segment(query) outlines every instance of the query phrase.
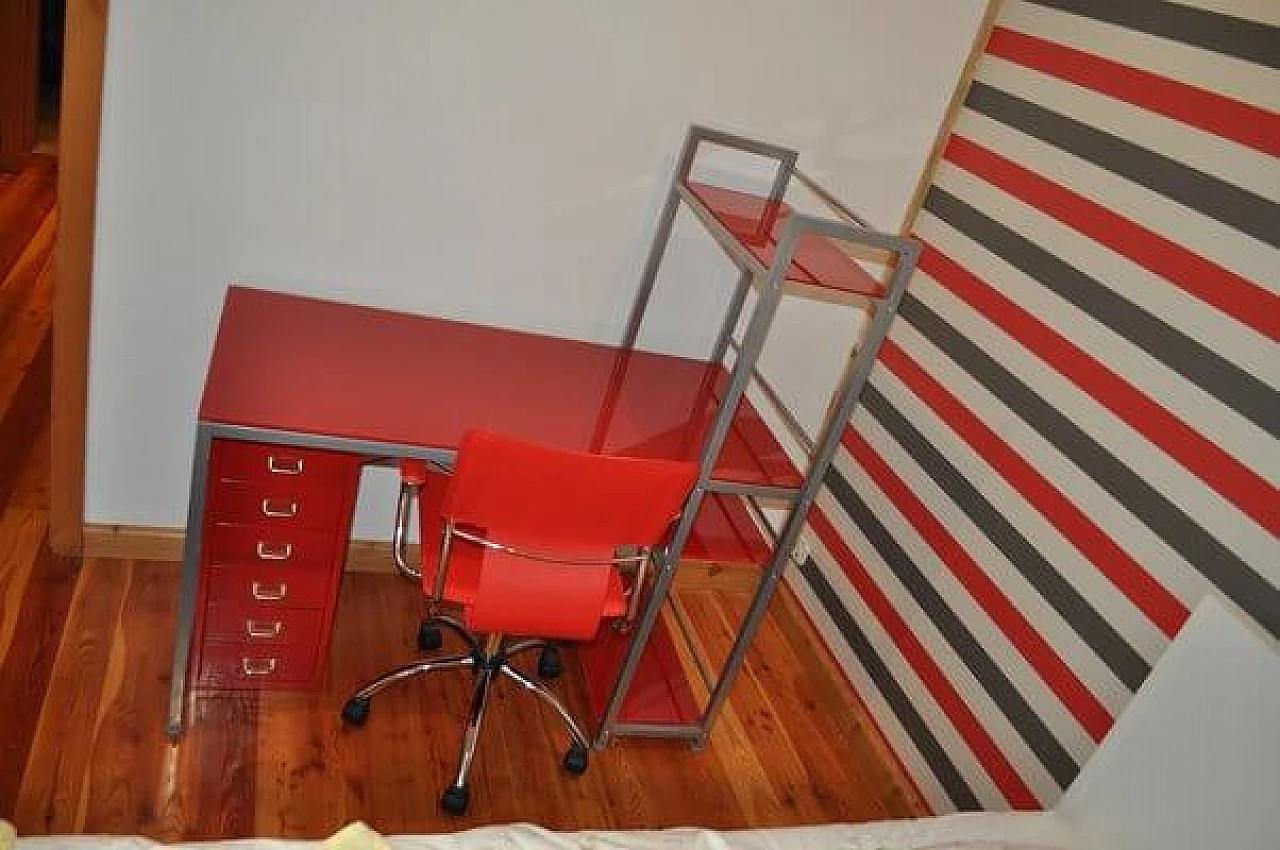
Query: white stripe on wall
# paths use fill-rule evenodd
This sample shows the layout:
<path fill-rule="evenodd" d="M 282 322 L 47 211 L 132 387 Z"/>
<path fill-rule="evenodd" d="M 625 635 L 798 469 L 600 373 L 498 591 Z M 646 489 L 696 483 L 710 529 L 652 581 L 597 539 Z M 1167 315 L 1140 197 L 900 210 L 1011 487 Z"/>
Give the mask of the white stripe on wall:
<path fill-rule="evenodd" d="M 925 575 L 979 643 L 984 648 L 1067 751 L 1080 762 L 1093 750 L 1094 743 L 1085 730 L 1057 696 L 970 594 L 968 590 L 900 513 L 886 501 L 889 506 L 884 512 L 877 511 L 877 517 Z M 896 471 L 914 481 L 924 474 L 905 451 L 871 418 L 863 434 L 871 445 Z M 839 464 L 841 471 L 866 502 L 883 496 L 853 459 L 845 455 Z M 931 509 L 944 497 L 938 492 L 915 494 Z M 994 582 L 1006 596 L 1010 596 L 1002 576 L 994 576 Z M 1087 674 L 1073 668 L 1077 676 L 1089 687 Z M 1090 668 L 1107 669 L 1095 656 Z M 1056 654 L 1066 662 L 1065 653 L 1052 646 Z M 1034 621 L 1038 630 L 1044 627 L 1038 621 Z M 1116 713 L 1121 704 L 1108 710 Z M 1105 706 L 1106 701 L 1095 693 Z"/>
<path fill-rule="evenodd" d="M 1182 333 L 1247 372 L 1276 387 L 1280 354 L 1275 343 L 1249 326 L 1212 307 L 1176 285 L 1022 201 L 952 163 L 941 162 L 933 182 L 1040 246 L 1052 245 L 1054 254 Z M 925 211 L 932 221 L 917 223 L 917 228 L 938 224 L 948 228 Z"/>
<path fill-rule="evenodd" d="M 1262 242 L 1210 217 L 1071 154 L 966 108 L 957 119 L 955 131 L 1077 193 L 1218 264 L 1275 292 L 1280 292 L 1280 277 L 1275 274 L 1280 265 L 1280 252 Z"/>
<path fill-rule="evenodd" d="M 1275 486 L 1280 480 L 1280 459 L 1274 457 L 1274 439 L 1248 419 L 1064 298 L 926 210 L 922 212 L 915 231 L 952 259 L 997 290 L 1150 398 L 1247 465 L 1257 464 L 1257 470 Z M 940 169 L 937 184 L 1006 227 L 1013 229 L 1060 259 L 1070 261 L 1071 249 L 1095 244 L 1028 205 L 955 168 Z M 1277 361 L 1275 345 L 1264 358 Z M 1104 287 L 1110 282 L 1105 278 L 1094 277 Z M 1070 263 L 1082 271 L 1089 272 L 1082 264 Z"/>
<path fill-rule="evenodd" d="M 1186 82 L 1240 101 L 1280 112 L 1280 73 L 1244 60 L 1157 36 L 1018 0 L 1004 3 L 999 21 L 1002 26 L 1062 44 L 1172 79 Z"/>
<path fill-rule="evenodd" d="M 937 380 L 957 396 L 998 435 L 1052 482 L 1068 499 L 1078 506 L 1109 536 L 1187 607 L 1213 588 L 1206 578 L 1091 478 L 1015 413 L 905 321 L 894 324 L 893 338 Z M 922 272 L 917 272 L 918 286 L 927 280 L 935 287 L 940 286 Z"/>
<path fill-rule="evenodd" d="M 1161 451 L 1086 393 L 947 290 L 939 286 L 919 288 L 914 294 L 971 340 L 981 340 L 986 353 L 1026 384 L 1036 388 L 1036 392 L 1059 411 L 1069 411 L 1078 428 L 1099 443 L 1170 501 L 1246 562 L 1263 563 L 1274 553 L 1275 543 L 1271 535 L 1183 467 L 1173 462 Z"/>
<path fill-rule="evenodd" d="M 1103 572 L 1083 555 L 995 469 L 989 465 L 942 420 L 888 370 L 875 374 L 874 386 L 949 460 L 1018 531 L 1062 573 L 1063 579 L 1081 594 L 1149 664 L 1154 663 L 1167 645 L 1167 638 L 1152 622 Z M 1086 645 L 1063 647 L 1057 645 L 1064 630 L 1070 630 L 1064 620 L 1061 629 L 1048 629 L 1037 619 L 1037 630 L 1114 715 L 1128 702 L 1129 691 Z M 923 501 L 926 486 L 939 501 L 945 496 L 925 474 L 910 468 L 914 491 Z M 1070 662 L 1069 651 L 1085 651 L 1085 663 L 1078 668 Z M 998 581 L 1006 595 L 1010 591 L 1005 582 Z M 1092 685 L 1093 681 L 1105 681 L 1105 688 Z M 930 498 L 925 504 L 943 504 Z M 1026 593 L 1038 593 L 1027 584 Z"/>
<path fill-rule="evenodd" d="M 824 500 L 824 509 L 841 535 L 861 557 L 861 561 L 876 584 L 911 628 L 912 633 L 942 670 L 953 687 L 963 696 L 966 705 L 1031 791 L 1042 803 L 1051 804 L 1060 794 L 1062 790 L 986 689 L 956 652 L 912 594 L 852 521 L 841 511 L 833 497 Z M 892 503 L 864 475 L 851 476 L 851 483 L 879 519 L 893 511 Z"/>
<path fill-rule="evenodd" d="M 1276 169 L 1273 158 L 1264 153 L 1192 126 L 993 55 L 983 60 L 977 79 L 983 82 L 1194 168 L 1274 201 L 1280 200 L 1280 169 Z"/>

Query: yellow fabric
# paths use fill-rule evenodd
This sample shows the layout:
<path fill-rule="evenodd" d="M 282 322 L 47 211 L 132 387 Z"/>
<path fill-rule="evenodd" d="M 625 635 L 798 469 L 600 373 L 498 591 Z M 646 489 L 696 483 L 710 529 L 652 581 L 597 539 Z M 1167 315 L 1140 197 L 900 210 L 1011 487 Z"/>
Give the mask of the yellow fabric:
<path fill-rule="evenodd" d="M 6 821 L 0 819 L 0 850 L 13 850 L 16 846 L 16 834 L 14 828 Z"/>
<path fill-rule="evenodd" d="M 324 841 L 322 846 L 328 850 L 391 850 L 390 845 L 376 832 L 362 822 L 356 822 L 348 825 Z M 0 850 L 5 850 L 2 844 Z"/>

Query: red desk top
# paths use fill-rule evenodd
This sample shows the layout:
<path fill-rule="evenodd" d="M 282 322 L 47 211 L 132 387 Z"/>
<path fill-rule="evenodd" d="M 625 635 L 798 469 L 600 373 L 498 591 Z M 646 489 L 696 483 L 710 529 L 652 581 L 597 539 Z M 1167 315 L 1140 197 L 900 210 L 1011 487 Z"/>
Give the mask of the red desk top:
<path fill-rule="evenodd" d="M 454 450 L 466 428 L 481 427 L 552 445 L 616 455 L 696 460 L 728 380 L 723 366 L 685 358 L 641 352 L 626 352 L 614 347 L 232 286 L 225 302 L 198 415 L 205 422 Z M 743 399 L 715 474 L 718 480 L 796 487 L 801 477 L 750 403 Z"/>

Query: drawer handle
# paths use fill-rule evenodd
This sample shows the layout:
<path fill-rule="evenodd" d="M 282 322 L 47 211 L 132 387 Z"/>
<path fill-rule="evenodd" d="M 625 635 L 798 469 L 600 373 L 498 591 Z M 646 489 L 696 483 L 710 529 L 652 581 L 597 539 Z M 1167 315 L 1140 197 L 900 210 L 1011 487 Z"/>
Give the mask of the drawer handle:
<path fill-rule="evenodd" d="M 296 501 L 289 502 L 288 507 L 284 508 L 278 507 L 280 501 L 273 500 L 270 498 L 264 498 L 261 503 L 261 511 L 264 516 L 274 518 L 291 518 L 297 515 L 299 507 Z"/>
<path fill-rule="evenodd" d="M 288 591 L 287 583 L 281 582 L 274 587 L 264 587 L 259 581 L 253 581 L 251 589 L 252 596 L 257 600 L 262 601 L 278 601 L 286 598 Z"/>
<path fill-rule="evenodd" d="M 260 676 L 272 674 L 275 670 L 278 662 L 275 658 L 257 659 L 242 658 L 241 667 L 244 674 L 248 676 Z"/>
<path fill-rule="evenodd" d="M 275 546 L 259 541 L 256 545 L 256 552 L 257 556 L 260 560 L 275 561 L 282 561 L 287 560 L 291 557 L 292 551 L 292 543 L 286 543 L 282 545 Z"/>
<path fill-rule="evenodd" d="M 295 458 L 291 460 L 282 461 L 273 455 L 269 455 L 267 461 L 269 472 L 282 475 L 298 475 L 302 473 L 304 465 L 302 458 Z"/>
<path fill-rule="evenodd" d="M 261 622 L 250 619 L 245 622 L 246 633 L 249 638 L 264 639 L 272 639 L 278 637 L 282 630 L 283 625 L 281 621 L 265 622 Z"/>

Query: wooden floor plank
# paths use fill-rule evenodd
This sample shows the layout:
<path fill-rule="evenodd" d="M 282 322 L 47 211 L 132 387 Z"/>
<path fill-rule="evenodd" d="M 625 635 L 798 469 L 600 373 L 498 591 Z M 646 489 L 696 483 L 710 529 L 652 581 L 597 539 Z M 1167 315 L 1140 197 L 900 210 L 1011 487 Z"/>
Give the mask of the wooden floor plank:
<path fill-rule="evenodd" d="M 21 501 L 12 498 L 20 486 L 33 487 L 23 483 L 21 472 L 29 463 L 42 433 L 46 431 L 49 420 L 49 395 L 52 340 L 47 326 L 43 338 L 32 360 L 26 364 L 25 371 L 9 402 L 8 408 L 0 418 L 0 505 L 28 505 L 39 496 L 39 491 L 22 493 Z"/>
<path fill-rule="evenodd" d="M 49 337 L 52 313 L 52 293 L 53 279 L 51 259 L 46 257 L 32 288 L 26 295 L 0 339 L 0 411 L 7 415 L 13 407 L 15 399 L 34 362 L 39 359 Z"/>
<path fill-rule="evenodd" d="M 737 685 L 737 693 L 743 696 L 722 710 L 712 733 L 711 747 L 721 759 L 738 800 L 750 819 L 773 821 L 782 819 L 789 809 L 784 786 L 776 781 L 785 769 L 785 740 L 777 735 L 760 738 L 760 724 L 768 724 L 768 711 L 762 708 L 757 686 L 749 671 L 744 671 Z M 721 667 L 734 637 L 734 630 L 717 603 L 715 594 L 709 591 L 682 593 L 680 601 L 695 632 L 694 637 L 699 653 L 711 663 L 713 671 Z M 806 813 L 793 812 L 804 823 Z"/>
<path fill-rule="evenodd" d="M 468 673 L 439 674 L 379 694 L 366 727 L 344 730 L 337 716 L 343 700 L 367 677 L 418 656 L 412 642 L 421 603 L 416 589 L 392 575 L 347 575 L 328 674 L 320 693 L 198 696 L 193 700 L 190 731 L 173 749 L 166 746 L 161 723 L 171 612 L 178 574 L 174 566 L 91 560 L 81 581 L 20 798 L 18 821 L 23 830 L 94 828 L 186 839 L 257 834 L 316 838 L 355 818 L 388 832 L 428 832 L 523 819 L 560 829 L 657 827 L 694 823 L 723 829 L 905 814 L 856 766 L 841 765 L 845 743 L 857 730 L 839 729 L 841 711 L 807 681 L 806 665 L 784 628 L 768 626 L 705 751 L 696 754 L 677 742 L 624 740 L 593 756 L 591 770 L 579 780 L 564 775 L 558 764 L 567 739 L 556 716 L 509 683 L 495 692 L 473 778 L 472 812 L 463 819 L 442 815 L 435 802 L 452 775 L 471 681 Z M 730 619 L 746 605 L 746 597 L 697 590 L 686 604 L 698 633 L 712 651 L 723 650 L 731 636 Z M 572 665 L 556 688 L 576 712 L 585 708 Z M 105 645 L 92 634 L 106 630 L 115 636 Z M 73 684 L 71 671 L 88 668 Z M 138 636 L 154 635 L 147 649 Z"/>
<path fill-rule="evenodd" d="M 56 215 L 49 210 L 32 238 L 18 256 L 15 263 L 0 276 L 0 341 L 8 338 L 12 324 L 28 301 L 40 275 L 50 265 L 56 229 Z"/>
<path fill-rule="evenodd" d="M 833 657 L 831 651 L 822 641 L 795 593 L 784 581 L 779 588 L 763 628 L 775 631 L 789 647 L 796 662 L 796 680 L 803 683 L 807 696 L 804 707 L 814 727 L 832 738 L 833 744 L 848 767 L 864 776 L 866 787 L 878 789 L 885 818 L 929 816 L 932 811 L 918 789 L 909 783 L 863 703 Z M 758 650 L 754 646 L 750 654 L 754 662 Z"/>
<path fill-rule="evenodd" d="M 48 215 L 54 204 L 56 188 L 56 165 L 53 156 L 30 156 L 27 166 L 10 182 L 0 190 L 0 280 L 5 277 L 18 256 L 26 249 L 34 234 Z"/>
<path fill-rule="evenodd" d="M 233 836 L 249 836 L 254 834 L 257 793 L 257 754 L 255 729 L 259 716 L 259 697 L 255 692 L 230 691 L 213 695 L 198 695 L 192 699 L 189 713 L 190 729 L 175 746 L 175 784 L 166 810 L 169 818 L 163 825 L 163 833 L 186 840 L 201 840 Z M 162 726 L 152 734 L 163 735 Z"/>
<path fill-rule="evenodd" d="M 762 699 L 761 709 L 767 712 L 767 725 L 778 726 L 785 722 L 795 761 L 791 765 L 794 771 L 786 780 L 787 793 L 801 800 L 811 800 L 818 804 L 817 812 L 821 821 L 860 821 L 887 817 L 884 777 L 872 777 L 859 770 L 859 760 L 847 758 L 854 745 L 848 730 L 857 727 L 849 701 L 828 699 L 833 690 L 817 682 L 813 665 L 807 665 L 799 658 L 803 651 L 813 652 L 813 646 L 801 648 L 801 654 L 789 641 L 775 618 L 765 618 L 747 657 L 747 670 Z M 731 622 L 740 622 L 746 615 L 747 598 L 730 594 L 716 594 L 717 600 Z M 857 796 L 841 792 L 851 788 L 862 788 L 866 793 Z M 774 608 L 787 604 L 785 598 L 778 598 Z"/>
<path fill-rule="evenodd" d="M 97 716 L 111 650 L 131 572 L 123 562 L 101 561 L 92 564 L 93 581 L 78 580 L 39 720 L 18 796 L 13 822 L 21 833 L 75 832 L 92 744 L 90 734 Z"/>
<path fill-rule="evenodd" d="M 9 490 L 7 505 L 12 508 L 29 509 L 47 512 L 49 508 L 49 488 L 51 443 L 49 427 L 49 411 L 47 405 L 36 408 L 44 416 L 35 426 L 33 438 L 29 442 L 26 454 L 21 461 Z M 5 488 L 6 482 L 0 477 L 0 488 Z M 47 385 L 43 397 L 47 399 Z"/>
<path fill-rule="evenodd" d="M 165 722 L 171 652 L 165 641 L 157 640 L 155 636 L 171 633 L 175 626 L 171 565 L 132 561 L 126 568 L 132 572 L 112 644 L 98 715 L 93 730 L 92 754 L 84 788 L 78 830 L 83 832 L 112 833 L 153 830 L 166 801 L 167 790 L 163 770 L 169 748 L 163 736 L 157 734 Z"/>
<path fill-rule="evenodd" d="M 0 587 L 0 627 L 7 636 L 0 643 L 0 707 L 0 758 L 0 817 L 13 819 L 19 788 L 40 717 L 75 582 L 75 563 L 52 556 L 47 544 L 47 514 L 8 508 L 0 519 Z"/>

